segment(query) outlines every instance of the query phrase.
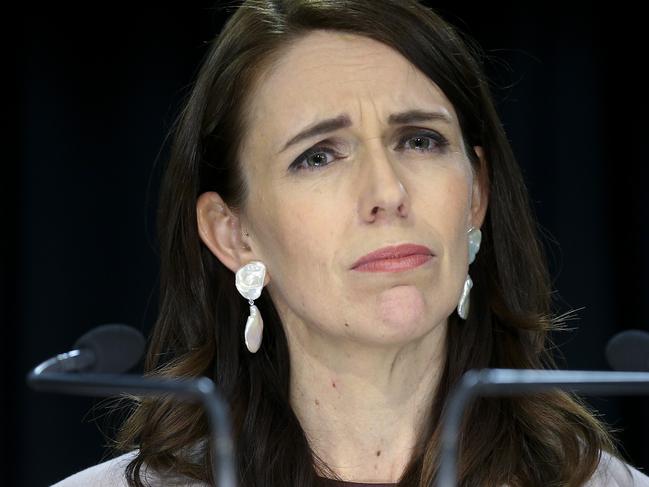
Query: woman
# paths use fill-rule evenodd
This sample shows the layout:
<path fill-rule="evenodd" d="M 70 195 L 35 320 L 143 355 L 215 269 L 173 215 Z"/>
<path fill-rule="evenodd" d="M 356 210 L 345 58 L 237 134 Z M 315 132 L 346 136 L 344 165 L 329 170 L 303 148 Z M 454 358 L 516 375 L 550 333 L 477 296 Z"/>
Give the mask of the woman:
<path fill-rule="evenodd" d="M 382 485 L 427 486 L 434 481 L 438 466 L 439 424 L 449 392 L 466 370 L 485 367 L 552 368 L 546 334 L 561 323 L 551 313 L 551 287 L 521 174 L 498 118 L 482 69 L 479 51 L 430 10 L 411 0 L 254 0 L 240 5 L 212 46 L 176 128 L 175 141 L 161 191 L 160 226 L 162 277 L 161 307 L 145 365 L 151 375 L 213 377 L 231 404 L 239 478 L 242 486 Z M 465 486 L 649 485 L 649 478 L 619 460 L 608 433 L 577 399 L 560 391 L 527 397 L 478 399 L 467 413 L 460 444 L 459 482 Z M 142 399 L 123 426 L 116 445 L 127 454 L 66 479 L 59 485 L 144 485 L 144 476 L 164 485 L 185 481 L 199 485 L 211 482 L 206 420 L 200 406 Z"/>

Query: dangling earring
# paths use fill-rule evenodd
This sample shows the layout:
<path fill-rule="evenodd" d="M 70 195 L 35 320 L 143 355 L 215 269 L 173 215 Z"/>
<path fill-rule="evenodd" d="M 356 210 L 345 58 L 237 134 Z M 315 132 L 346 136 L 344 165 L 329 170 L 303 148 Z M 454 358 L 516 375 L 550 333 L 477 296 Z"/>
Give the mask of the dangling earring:
<path fill-rule="evenodd" d="M 261 344 L 263 333 L 263 321 L 258 309 L 254 304 L 254 300 L 260 297 L 264 282 L 266 267 L 261 261 L 251 261 L 236 272 L 235 283 L 237 289 L 242 296 L 248 300 L 250 307 L 250 314 L 247 319 L 244 333 L 245 345 L 252 354 L 259 350 Z"/>
<path fill-rule="evenodd" d="M 470 291 L 473 285 L 473 282 L 468 272 L 467 275 L 457 308 L 458 315 L 463 319 L 466 320 L 469 311 L 470 299 Z M 473 227 L 468 231 L 469 251 L 469 264 L 473 263 L 480 247 L 482 234 L 480 230 Z"/>

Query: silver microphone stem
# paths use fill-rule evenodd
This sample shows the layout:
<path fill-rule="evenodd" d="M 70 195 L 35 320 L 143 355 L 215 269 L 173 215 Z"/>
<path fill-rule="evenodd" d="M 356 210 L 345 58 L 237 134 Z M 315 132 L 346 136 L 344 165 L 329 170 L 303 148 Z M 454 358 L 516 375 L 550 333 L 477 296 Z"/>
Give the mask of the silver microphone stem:
<path fill-rule="evenodd" d="M 138 376 L 122 374 L 72 373 L 49 371 L 61 366 L 61 361 L 56 358 L 68 354 L 61 354 L 42 363 L 28 374 L 27 381 L 30 386 L 37 390 L 92 396 L 112 396 L 126 393 L 135 395 L 158 396 L 164 395 L 168 397 L 189 399 L 202 402 L 206 410 L 211 431 L 212 463 L 213 479 L 219 487 L 237 487 L 234 463 L 234 451 L 230 428 L 230 422 L 227 403 L 222 399 L 213 381 L 205 376 L 197 379 L 167 378 L 143 378 Z"/>
<path fill-rule="evenodd" d="M 516 369 L 485 369 L 481 370 L 471 370 L 465 373 L 456 388 L 451 392 L 447 406 L 442 416 L 442 425 L 440 467 L 436 487 L 457 487 L 457 459 L 458 439 L 461 422 L 466 407 L 478 396 L 509 396 L 528 393 L 536 393 L 557 389 L 579 393 L 605 395 L 642 395 L 649 394 L 649 372 L 572 371 Z"/>

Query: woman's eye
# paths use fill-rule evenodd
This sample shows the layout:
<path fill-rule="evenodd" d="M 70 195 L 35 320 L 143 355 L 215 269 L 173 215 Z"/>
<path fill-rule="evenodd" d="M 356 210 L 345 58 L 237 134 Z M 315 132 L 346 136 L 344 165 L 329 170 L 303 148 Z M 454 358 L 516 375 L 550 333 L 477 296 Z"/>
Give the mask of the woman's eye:
<path fill-rule="evenodd" d="M 424 131 L 411 134 L 409 134 L 401 138 L 396 148 L 401 149 L 405 148 L 413 150 L 417 152 L 431 152 L 444 149 L 448 144 L 447 138 L 435 132 Z"/>
<path fill-rule="evenodd" d="M 330 159 L 326 156 L 334 156 L 338 153 L 327 147 L 321 146 L 317 146 L 308 150 L 301 155 L 290 165 L 289 169 L 292 171 L 298 171 L 303 169 L 312 170 L 328 165 L 336 158 L 334 157 Z"/>

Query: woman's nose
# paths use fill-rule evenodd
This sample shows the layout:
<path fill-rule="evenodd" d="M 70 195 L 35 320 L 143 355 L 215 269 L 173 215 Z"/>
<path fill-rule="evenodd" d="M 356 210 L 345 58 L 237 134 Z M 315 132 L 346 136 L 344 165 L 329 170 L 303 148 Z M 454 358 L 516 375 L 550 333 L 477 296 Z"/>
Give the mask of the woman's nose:
<path fill-rule="evenodd" d="M 410 203 L 408 193 L 394 166 L 397 162 L 392 162 L 388 156 L 384 147 L 375 147 L 367 151 L 366 158 L 362 163 L 361 179 L 359 183 L 360 193 L 360 213 L 363 220 L 367 222 L 373 222 L 379 220 L 388 220 L 404 218 L 408 216 Z"/>

